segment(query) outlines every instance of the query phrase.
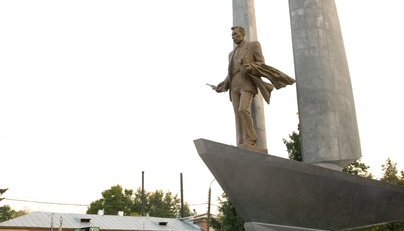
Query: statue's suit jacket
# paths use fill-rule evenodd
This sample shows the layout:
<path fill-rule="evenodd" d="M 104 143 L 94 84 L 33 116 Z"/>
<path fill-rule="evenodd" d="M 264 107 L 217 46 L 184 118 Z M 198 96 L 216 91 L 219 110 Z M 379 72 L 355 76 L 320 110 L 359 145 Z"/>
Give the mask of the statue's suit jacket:
<path fill-rule="evenodd" d="M 292 85 L 295 81 L 294 79 L 290 77 L 286 74 L 280 71 L 273 67 L 266 65 L 262 52 L 260 43 L 257 41 L 250 42 L 244 41 L 238 49 L 239 49 L 237 57 L 234 56 L 235 48 L 229 55 L 229 60 L 228 75 L 225 80 L 225 84 L 226 89 L 230 89 L 230 101 L 231 99 L 231 85 L 233 74 L 233 58 L 237 59 L 236 61 L 239 63 L 241 76 L 243 81 L 243 85 L 242 89 L 246 91 L 252 92 L 253 94 L 257 94 L 259 89 L 268 105 L 270 101 L 271 92 L 274 88 L 279 89 L 284 87 L 288 85 Z M 248 74 L 243 66 L 243 65 L 247 64 L 251 64 L 252 70 Z M 267 78 L 272 84 L 270 84 L 262 80 L 261 77 Z"/>
<path fill-rule="evenodd" d="M 225 78 L 226 83 L 226 87 L 230 92 L 230 101 L 231 99 L 231 83 L 233 79 L 233 59 L 236 59 L 236 61 L 239 65 L 242 82 L 242 89 L 251 93 L 256 94 L 258 93 L 257 86 L 248 74 L 243 66 L 246 64 L 251 64 L 260 65 L 265 63 L 264 58 L 262 52 L 260 43 L 257 41 L 252 42 L 244 41 L 240 47 L 234 49 L 229 55 L 229 60 L 228 75 L 226 79 Z M 255 75 L 259 75 L 259 73 L 254 70 L 249 74 Z M 239 49 L 237 53 L 238 53 L 237 58 L 234 54 L 236 49 Z"/>

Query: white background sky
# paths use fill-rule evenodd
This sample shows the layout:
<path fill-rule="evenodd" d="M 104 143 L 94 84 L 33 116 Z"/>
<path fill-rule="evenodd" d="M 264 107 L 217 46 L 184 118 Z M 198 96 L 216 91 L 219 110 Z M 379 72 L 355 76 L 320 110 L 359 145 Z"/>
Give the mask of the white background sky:
<path fill-rule="evenodd" d="M 202 138 L 233 145 L 235 141 L 233 112 L 227 94 L 217 94 L 204 83 L 218 84 L 226 75 L 228 54 L 233 46 L 231 38 L 232 14 L 231 0 L 208 0 L 200 1 L 191 0 L 105 1 L 101 0 L 35 1 L 2 0 L 0 6 L 0 188 L 9 188 L 4 197 L 15 200 L 2 200 L 0 206 L 8 204 L 15 210 L 85 213 L 87 209 L 84 205 L 101 198 L 101 192 L 117 184 L 125 188 L 136 189 L 142 185 L 142 171 L 145 171 L 145 189 L 150 192 L 159 189 L 180 195 L 180 174 L 183 174 L 184 200 L 200 213 L 206 213 L 208 188 L 214 178 L 197 153 L 192 140 Z M 376 176 L 380 176 L 381 166 L 389 157 L 398 164 L 400 170 L 404 168 L 402 144 L 404 127 L 402 108 L 404 78 L 403 73 L 404 36 L 402 32 L 404 17 L 402 13 L 404 2 L 400 0 L 336 0 L 349 65 L 360 133 L 363 161 Z M 258 39 L 261 43 L 267 64 L 273 66 L 294 77 L 294 70 L 288 4 L 286 0 L 255 0 Z M 287 152 L 282 140 L 297 129 L 298 120 L 297 115 L 296 85 L 273 92 L 270 105 L 265 105 L 267 141 L 270 154 L 287 158 Z M 212 187 L 213 200 L 222 193 L 220 186 L 214 181 Z M 26 202 L 29 201 L 51 202 L 76 205 L 61 205 Z"/>

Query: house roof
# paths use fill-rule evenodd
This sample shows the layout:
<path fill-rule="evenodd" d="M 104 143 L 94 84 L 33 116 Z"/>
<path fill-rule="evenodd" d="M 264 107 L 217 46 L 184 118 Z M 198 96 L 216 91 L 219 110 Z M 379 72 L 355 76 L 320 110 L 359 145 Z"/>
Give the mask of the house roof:
<path fill-rule="evenodd" d="M 70 228 L 72 229 L 88 227 L 98 227 L 102 230 L 155 230 L 178 231 L 198 231 L 203 230 L 198 226 L 193 224 L 187 219 L 163 218 L 151 217 L 127 216 L 105 215 L 78 214 L 64 213 L 37 212 L 32 212 L 28 214 L 17 218 L 0 223 L 0 229 L 3 227 L 26 228 L 50 228 L 52 219 L 53 216 L 53 228 L 57 230 L 60 224 L 60 220 L 62 217 L 62 228 Z"/>

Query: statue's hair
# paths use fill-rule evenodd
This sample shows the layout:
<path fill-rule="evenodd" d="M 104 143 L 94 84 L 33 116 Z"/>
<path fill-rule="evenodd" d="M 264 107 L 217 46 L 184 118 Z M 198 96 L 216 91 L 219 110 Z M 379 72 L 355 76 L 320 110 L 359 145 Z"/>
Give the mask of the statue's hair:
<path fill-rule="evenodd" d="M 230 29 L 232 30 L 238 29 L 244 34 L 242 35 L 246 35 L 246 33 L 243 27 L 239 26 L 235 26 Z"/>

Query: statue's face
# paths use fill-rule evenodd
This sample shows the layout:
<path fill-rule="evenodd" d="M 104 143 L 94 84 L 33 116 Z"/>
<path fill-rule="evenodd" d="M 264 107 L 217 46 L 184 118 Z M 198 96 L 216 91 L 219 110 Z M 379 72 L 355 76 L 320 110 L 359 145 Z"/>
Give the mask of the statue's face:
<path fill-rule="evenodd" d="M 239 44 L 243 41 L 244 37 L 243 33 L 238 29 L 237 28 L 233 30 L 232 34 L 232 38 L 235 44 Z"/>

